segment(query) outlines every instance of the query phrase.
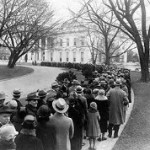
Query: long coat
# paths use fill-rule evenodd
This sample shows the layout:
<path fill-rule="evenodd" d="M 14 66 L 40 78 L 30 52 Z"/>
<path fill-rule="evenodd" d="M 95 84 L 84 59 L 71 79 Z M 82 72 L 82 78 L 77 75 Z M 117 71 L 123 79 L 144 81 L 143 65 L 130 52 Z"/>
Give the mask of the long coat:
<path fill-rule="evenodd" d="M 36 129 L 36 135 L 42 142 L 44 150 L 53 150 L 54 140 L 52 136 L 53 134 L 53 130 L 51 130 L 51 125 L 50 120 L 45 120 L 47 119 L 39 120 L 38 118 L 38 123 Z"/>
<path fill-rule="evenodd" d="M 53 136 L 52 134 L 54 141 L 54 149 L 52 150 L 71 150 L 71 147 L 70 140 L 73 136 L 74 132 L 74 128 L 72 119 L 68 117 L 63 114 L 55 113 L 54 115 L 50 117 L 51 127 L 50 131 L 51 130 L 53 130 Z"/>
<path fill-rule="evenodd" d="M 108 91 L 107 95 L 109 102 L 109 123 L 111 123 L 115 125 L 119 125 L 124 123 L 125 121 L 125 107 L 123 103 L 124 99 L 128 100 L 127 95 L 121 88 L 120 90 L 120 86 L 119 88 L 118 86 Z"/>

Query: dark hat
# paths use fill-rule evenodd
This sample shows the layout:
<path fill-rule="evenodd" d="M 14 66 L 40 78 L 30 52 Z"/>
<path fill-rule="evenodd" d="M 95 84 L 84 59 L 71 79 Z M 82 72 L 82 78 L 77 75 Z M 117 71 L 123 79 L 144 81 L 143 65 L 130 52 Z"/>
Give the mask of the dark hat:
<path fill-rule="evenodd" d="M 5 105 L 7 106 L 3 105 L 0 109 L 0 114 L 5 114 L 3 113 L 8 114 L 12 114 L 12 113 L 17 111 L 17 109 L 15 108 L 10 108 L 12 107 Z"/>
<path fill-rule="evenodd" d="M 47 93 L 43 90 L 41 90 L 38 92 L 38 96 L 41 97 L 46 97 Z"/>
<path fill-rule="evenodd" d="M 48 106 L 47 105 L 44 105 L 40 106 L 40 107 L 37 112 L 38 117 L 41 118 L 45 118 L 50 116 L 50 110 Z"/>
<path fill-rule="evenodd" d="M 36 100 L 34 99 L 39 100 L 39 98 L 37 92 L 32 92 L 34 93 L 29 93 L 27 96 L 26 102 L 27 101 L 29 101 L 34 100 Z"/>
<path fill-rule="evenodd" d="M 36 124 L 35 117 L 32 115 L 26 115 L 22 124 L 22 127 L 25 129 L 35 129 L 36 128 Z"/>
<path fill-rule="evenodd" d="M 18 89 L 14 89 L 13 94 L 13 96 L 20 96 L 21 95 L 21 91 Z"/>

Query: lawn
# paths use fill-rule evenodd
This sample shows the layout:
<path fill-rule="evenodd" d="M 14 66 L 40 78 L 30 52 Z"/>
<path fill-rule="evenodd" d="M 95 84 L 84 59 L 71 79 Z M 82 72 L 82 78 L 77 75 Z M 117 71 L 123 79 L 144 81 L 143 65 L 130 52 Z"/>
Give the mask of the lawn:
<path fill-rule="evenodd" d="M 11 69 L 9 68 L 5 65 L 0 65 L 0 80 L 9 79 L 25 75 L 33 72 L 34 70 L 31 68 L 20 66 L 15 66 L 15 68 Z"/>
<path fill-rule="evenodd" d="M 140 77 L 140 73 L 138 72 L 132 72 L 131 74 L 132 82 L 132 86 L 135 96 L 135 100 L 132 112 L 128 122 L 121 136 L 117 142 L 113 150 L 149 150 L 150 148 L 149 140 L 150 138 L 150 96 L 150 83 L 143 83 L 139 81 Z"/>

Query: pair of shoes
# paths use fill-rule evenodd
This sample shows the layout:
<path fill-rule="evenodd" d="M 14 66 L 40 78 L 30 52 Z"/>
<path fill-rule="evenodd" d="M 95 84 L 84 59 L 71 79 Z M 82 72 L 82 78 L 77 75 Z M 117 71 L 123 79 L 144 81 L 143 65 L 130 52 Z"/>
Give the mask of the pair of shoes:
<path fill-rule="evenodd" d="M 114 138 L 118 138 L 118 135 L 114 135 Z"/>
<path fill-rule="evenodd" d="M 96 140 L 101 141 L 102 141 L 101 137 L 100 137 Z"/>
<path fill-rule="evenodd" d="M 111 138 L 112 136 L 112 134 L 108 134 L 108 137 Z"/>
<path fill-rule="evenodd" d="M 108 139 L 106 137 L 102 137 L 102 141 L 103 141 Z"/>

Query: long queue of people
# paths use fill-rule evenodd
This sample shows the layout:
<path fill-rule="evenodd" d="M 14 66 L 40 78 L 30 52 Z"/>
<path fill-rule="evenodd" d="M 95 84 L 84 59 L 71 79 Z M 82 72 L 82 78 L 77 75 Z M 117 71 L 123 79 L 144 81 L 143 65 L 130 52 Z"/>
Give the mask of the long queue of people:
<path fill-rule="evenodd" d="M 51 84 L 51 88 L 47 91 L 41 90 L 28 94 L 26 98 L 26 104 L 24 107 L 21 102 L 21 92 L 19 89 L 15 89 L 12 93 L 12 100 L 5 102 L 6 96 L 4 92 L 0 92 L 0 149 L 5 150 L 68 150 L 81 150 L 85 143 L 83 139 L 89 140 L 89 150 L 96 149 L 95 143 L 97 139 L 100 142 L 109 138 L 117 138 L 120 125 L 125 122 L 126 112 L 131 102 L 131 87 L 130 74 L 129 70 L 114 70 L 108 70 L 102 73 L 95 71 L 93 73 L 93 78 L 89 80 L 79 82 L 78 80 L 69 81 L 66 77 L 63 82 L 55 82 Z"/>

